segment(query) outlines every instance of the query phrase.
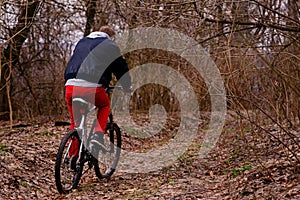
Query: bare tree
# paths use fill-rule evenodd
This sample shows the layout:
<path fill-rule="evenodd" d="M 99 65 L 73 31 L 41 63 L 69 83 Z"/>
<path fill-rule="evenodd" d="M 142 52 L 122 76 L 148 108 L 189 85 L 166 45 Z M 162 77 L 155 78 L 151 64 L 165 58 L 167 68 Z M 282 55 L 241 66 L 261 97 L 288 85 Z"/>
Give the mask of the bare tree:
<path fill-rule="evenodd" d="M 64 108 L 62 73 L 76 42 L 83 36 L 105 24 L 109 24 L 116 27 L 120 31 L 141 26 L 154 26 L 174 29 L 186 34 L 198 41 L 212 56 L 223 75 L 229 96 L 228 97 L 232 109 L 240 109 L 255 108 L 248 102 L 255 102 L 260 108 L 268 110 L 280 120 L 288 119 L 299 118 L 299 90 L 297 86 L 299 82 L 299 41 L 299 2 L 290 0 L 283 3 L 279 0 L 263 1 L 259 0 L 251 1 L 144 1 L 136 0 L 122 1 L 118 0 L 106 1 L 83 0 L 78 2 L 56 1 L 45 1 L 39 11 L 36 19 L 36 23 L 31 26 L 32 33 L 27 36 L 27 41 L 20 46 L 19 64 L 13 67 L 13 72 L 17 78 L 11 82 L 11 91 L 13 100 L 21 98 L 25 95 L 29 103 L 27 110 L 32 112 L 29 116 L 36 114 L 48 113 L 63 112 Z M 178 70 L 187 77 L 199 77 L 196 79 L 190 80 L 204 108 L 209 108 L 209 99 L 207 95 L 207 89 L 201 76 L 197 75 L 189 65 L 175 56 L 162 51 L 146 50 L 138 52 L 131 52 L 126 55 L 130 67 L 149 61 L 167 64 Z M 6 36 L 17 24 L 17 8 L 15 4 L 2 4 L 2 13 L 10 13 L 13 9 L 16 15 L 6 15 L 13 19 L 13 27 L 2 20 Z M 8 49 L 7 42 L 1 47 L 6 50 L 2 55 L 2 66 L 7 63 Z M 150 92 L 140 90 L 139 95 L 145 95 L 143 100 L 149 99 L 148 94 L 157 92 L 152 88 Z M 25 113 L 20 102 L 14 100 L 14 107 L 21 113 Z M 2 80 L 4 80 L 4 66 L 2 68 Z M 58 94 L 49 97 L 48 93 Z M 285 67 L 285 63 L 289 63 L 289 68 Z M 58 104 L 61 109 L 54 109 Z M 6 106 L 2 111 L 9 111 Z M 41 73 L 47 74 L 46 79 Z M 8 5 L 14 8 L 10 10 Z M 38 79 L 32 77 L 43 77 Z"/>
<path fill-rule="evenodd" d="M 1 70 L 0 91 L 0 113 L 4 113 L 4 118 L 7 111 L 13 112 L 12 111 L 10 100 L 10 85 L 9 83 L 11 78 L 12 68 L 17 65 L 23 43 L 24 43 L 28 36 L 30 31 L 30 27 L 31 27 L 40 4 L 40 1 L 36 1 L 32 0 L 33 1 L 27 1 L 22 4 L 17 4 L 20 8 L 20 13 L 18 16 L 18 20 L 16 24 L 13 28 L 8 28 L 9 37 L 8 40 L 7 45 L 4 49 L 3 57 L 1 57 L 1 66 L 0 72 Z M 11 9 L 10 6 L 14 4 L 11 2 L 4 2 L 0 9 L 5 8 Z M 12 119 L 12 116 L 9 117 Z M 6 88 L 6 90 L 3 89 Z"/>

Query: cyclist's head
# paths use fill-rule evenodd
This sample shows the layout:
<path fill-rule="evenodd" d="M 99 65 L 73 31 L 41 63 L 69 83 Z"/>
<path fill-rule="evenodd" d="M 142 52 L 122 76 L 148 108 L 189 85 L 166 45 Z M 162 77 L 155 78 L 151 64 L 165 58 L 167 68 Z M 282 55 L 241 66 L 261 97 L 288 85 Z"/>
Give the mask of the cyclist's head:
<path fill-rule="evenodd" d="M 116 33 L 115 32 L 110 26 L 106 25 L 99 28 L 101 29 L 99 31 L 106 33 L 110 36 L 108 37 L 113 37 Z"/>

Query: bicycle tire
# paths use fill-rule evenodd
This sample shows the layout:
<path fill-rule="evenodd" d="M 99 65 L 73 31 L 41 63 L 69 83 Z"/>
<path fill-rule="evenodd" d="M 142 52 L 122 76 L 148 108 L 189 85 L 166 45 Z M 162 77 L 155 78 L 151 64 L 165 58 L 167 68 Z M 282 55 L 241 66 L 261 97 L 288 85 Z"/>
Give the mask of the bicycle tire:
<path fill-rule="evenodd" d="M 104 136 L 108 142 L 108 138 L 109 138 L 109 142 L 108 143 L 107 141 L 105 146 L 109 146 L 108 149 L 109 151 L 104 152 L 100 149 L 95 155 L 99 155 L 95 158 L 94 164 L 94 168 L 96 175 L 99 179 L 108 178 L 114 173 L 118 163 L 120 157 L 121 151 L 121 133 L 120 129 L 117 124 L 114 123 L 112 126 L 108 124 L 106 129 L 106 133 Z M 109 158 L 109 160 L 105 159 Z"/>
<path fill-rule="evenodd" d="M 58 192 L 62 194 L 66 194 L 69 193 L 72 189 L 77 188 L 79 182 L 82 174 L 83 167 L 82 165 L 78 166 L 77 166 L 75 171 L 70 168 L 70 157 L 67 152 L 70 147 L 72 141 L 73 142 L 77 138 L 80 144 L 80 140 L 81 141 L 78 135 L 77 130 L 71 130 L 62 140 L 60 144 L 56 158 L 55 169 L 55 179 L 56 185 Z M 70 180 L 66 179 L 70 178 Z"/>

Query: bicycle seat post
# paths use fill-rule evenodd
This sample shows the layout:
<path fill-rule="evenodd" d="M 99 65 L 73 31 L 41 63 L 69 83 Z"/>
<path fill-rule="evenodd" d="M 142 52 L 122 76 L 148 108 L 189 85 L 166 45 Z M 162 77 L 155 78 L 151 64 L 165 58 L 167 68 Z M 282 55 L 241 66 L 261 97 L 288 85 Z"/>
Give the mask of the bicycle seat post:
<path fill-rule="evenodd" d="M 81 98 L 77 97 L 75 99 L 74 97 L 72 101 L 75 106 L 76 104 L 76 110 L 77 108 L 80 112 L 82 117 L 81 118 L 80 124 L 79 127 L 76 127 L 80 130 L 84 130 L 85 123 L 85 119 L 88 112 L 88 107 L 89 103 L 85 100 Z"/>

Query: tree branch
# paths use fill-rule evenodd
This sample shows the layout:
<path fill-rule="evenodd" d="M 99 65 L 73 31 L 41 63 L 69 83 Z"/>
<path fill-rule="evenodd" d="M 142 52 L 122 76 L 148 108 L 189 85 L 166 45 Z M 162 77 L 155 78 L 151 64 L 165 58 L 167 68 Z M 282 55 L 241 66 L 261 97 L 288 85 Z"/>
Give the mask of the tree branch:
<path fill-rule="evenodd" d="M 254 26 L 258 28 L 264 27 L 267 28 L 271 28 L 283 31 L 292 32 L 300 32 L 300 26 L 282 26 L 277 24 L 269 23 L 258 22 L 254 22 L 246 21 L 248 22 L 243 21 L 239 21 L 233 20 L 235 21 L 225 20 L 221 20 L 217 19 L 207 18 L 199 11 L 197 7 L 196 2 L 192 2 L 194 6 L 194 8 L 199 17 L 203 20 L 207 22 L 214 23 L 234 25 L 241 25 L 250 26 Z"/>

